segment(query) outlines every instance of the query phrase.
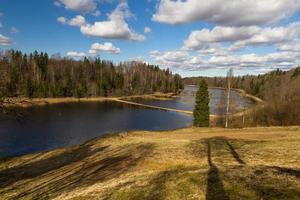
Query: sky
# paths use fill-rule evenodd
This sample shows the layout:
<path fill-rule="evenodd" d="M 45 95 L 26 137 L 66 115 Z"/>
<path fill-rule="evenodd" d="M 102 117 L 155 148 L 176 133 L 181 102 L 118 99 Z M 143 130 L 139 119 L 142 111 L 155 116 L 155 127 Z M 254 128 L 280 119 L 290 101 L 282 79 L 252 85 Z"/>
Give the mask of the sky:
<path fill-rule="evenodd" d="M 300 62 L 300 0 L 184 0 L 28 0 L 0 0 L 0 50 L 14 49 L 29 53 L 35 50 L 46 52 L 50 55 L 59 55 L 79 60 L 85 56 L 111 60 L 117 62 L 134 60 L 158 65 L 163 69 L 169 68 L 173 73 L 178 73 L 184 77 L 197 76 L 225 76 L 228 69 L 233 68 L 235 75 L 260 74 L 279 68 L 285 70 L 298 66 Z"/>

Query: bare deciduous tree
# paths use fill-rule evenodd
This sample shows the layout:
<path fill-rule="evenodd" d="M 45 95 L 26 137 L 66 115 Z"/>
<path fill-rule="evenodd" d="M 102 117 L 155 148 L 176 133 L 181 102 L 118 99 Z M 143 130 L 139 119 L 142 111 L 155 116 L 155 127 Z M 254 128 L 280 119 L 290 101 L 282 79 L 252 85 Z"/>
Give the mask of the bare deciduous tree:
<path fill-rule="evenodd" d="M 233 71 L 232 67 L 227 73 L 227 96 L 226 111 L 225 127 L 225 128 L 229 128 L 228 127 L 229 111 L 230 101 L 231 83 L 233 75 Z"/>

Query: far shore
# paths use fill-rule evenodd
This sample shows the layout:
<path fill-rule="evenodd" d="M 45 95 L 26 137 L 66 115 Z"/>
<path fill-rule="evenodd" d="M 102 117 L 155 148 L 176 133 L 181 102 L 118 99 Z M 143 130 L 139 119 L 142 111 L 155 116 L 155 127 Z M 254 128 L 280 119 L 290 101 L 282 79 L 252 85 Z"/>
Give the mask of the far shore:
<path fill-rule="evenodd" d="M 34 98 L 30 99 L 25 97 L 7 98 L 5 106 L 8 107 L 18 107 L 25 108 L 35 106 L 42 106 L 56 104 L 68 103 L 87 102 L 96 102 L 113 101 L 123 103 L 155 109 L 157 109 L 169 111 L 173 111 L 185 114 L 191 115 L 194 113 L 191 111 L 174 109 L 161 107 L 142 104 L 129 101 L 134 98 L 140 98 L 152 100 L 158 100 L 162 101 L 167 100 L 171 100 L 179 96 L 175 93 L 168 93 L 154 92 L 156 93 L 139 95 L 123 96 L 97 97 L 83 97 L 85 98 L 68 97 L 52 98 L 54 97 L 44 98 Z M 241 89 L 232 88 L 233 91 L 237 91 L 242 96 L 250 99 L 257 105 L 247 109 L 233 114 L 232 116 L 236 116 L 236 117 L 245 115 L 245 114 L 250 112 L 258 106 L 264 106 L 264 101 L 258 97 L 246 93 L 246 91 Z M 218 115 L 210 114 L 210 119 L 211 123 L 215 123 L 216 119 L 223 116 Z M 221 89 L 225 90 L 227 88 L 215 87 L 209 87 L 209 89 Z"/>
<path fill-rule="evenodd" d="M 52 104 L 70 103 L 83 102 L 97 102 L 112 101 L 124 99 L 141 98 L 145 99 L 158 100 L 168 100 L 172 99 L 176 97 L 176 93 L 166 93 L 156 92 L 152 94 L 135 95 L 127 96 L 117 96 L 101 97 L 103 96 L 95 97 L 85 97 L 81 98 L 71 97 L 62 97 L 54 98 L 56 97 L 38 98 L 33 98 L 21 97 L 7 98 L 4 105 L 7 107 L 25 107 L 23 108 L 34 106 L 42 106 Z"/>

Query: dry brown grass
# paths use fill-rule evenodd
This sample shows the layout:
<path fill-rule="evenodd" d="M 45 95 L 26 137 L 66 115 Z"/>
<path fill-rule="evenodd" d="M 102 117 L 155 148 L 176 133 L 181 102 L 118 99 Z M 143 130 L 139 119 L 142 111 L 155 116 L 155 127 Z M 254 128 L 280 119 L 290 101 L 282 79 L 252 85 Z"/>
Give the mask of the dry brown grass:
<path fill-rule="evenodd" d="M 139 131 L 131 132 L 125 137 L 114 135 L 93 140 L 82 145 L 71 148 L 54 150 L 49 152 L 4 159 L 0 163 L 0 199 L 113 199 L 236 199 L 300 199 L 300 127 L 273 127 L 269 128 L 226 129 L 216 128 L 190 128 L 161 132 L 153 132 Z"/>

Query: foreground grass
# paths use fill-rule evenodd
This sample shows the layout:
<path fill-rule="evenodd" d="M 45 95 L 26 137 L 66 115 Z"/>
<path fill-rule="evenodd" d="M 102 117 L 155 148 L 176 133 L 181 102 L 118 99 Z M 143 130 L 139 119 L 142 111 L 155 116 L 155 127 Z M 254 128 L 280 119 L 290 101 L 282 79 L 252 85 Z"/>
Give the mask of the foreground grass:
<path fill-rule="evenodd" d="M 220 200 L 235 199 L 300 199 L 300 127 L 273 128 L 252 128 L 240 130 L 236 129 L 203 129 L 191 128 L 162 132 L 148 132 L 142 131 L 130 132 L 125 138 L 117 135 L 96 139 L 79 146 L 67 149 L 60 149 L 48 152 L 0 160 L 0 199 L 93 199 L 205 199 L 209 200 L 214 199 Z"/>

